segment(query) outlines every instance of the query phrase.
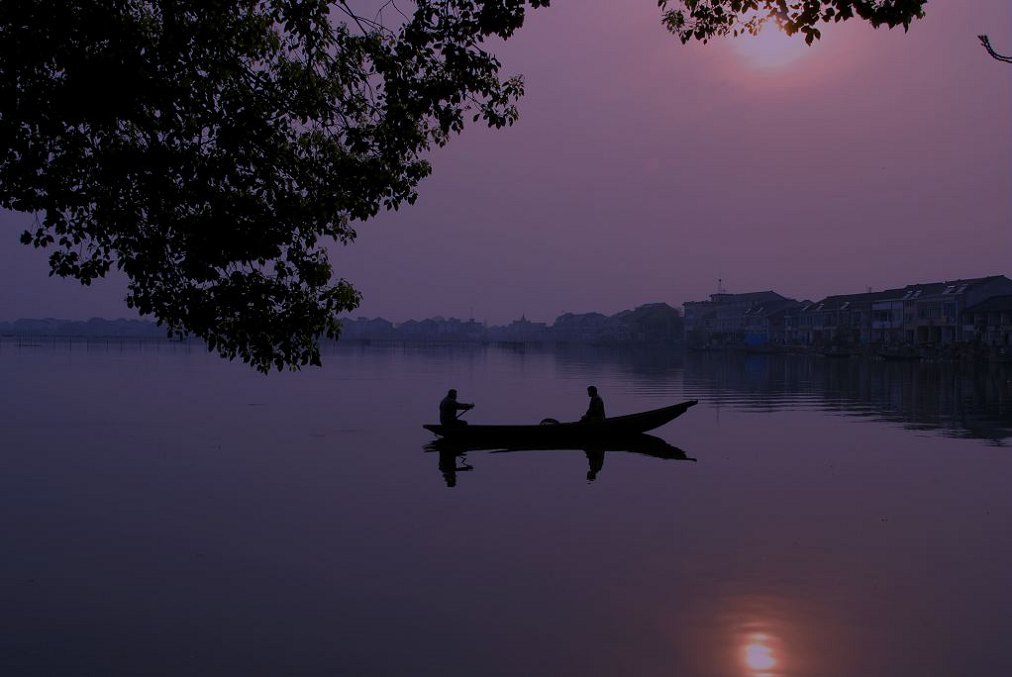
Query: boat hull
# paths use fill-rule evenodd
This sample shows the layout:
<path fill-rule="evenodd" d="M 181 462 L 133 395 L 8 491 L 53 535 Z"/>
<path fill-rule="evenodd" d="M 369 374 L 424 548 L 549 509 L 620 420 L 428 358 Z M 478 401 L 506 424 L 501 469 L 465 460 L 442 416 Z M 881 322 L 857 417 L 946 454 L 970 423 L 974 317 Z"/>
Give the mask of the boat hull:
<path fill-rule="evenodd" d="M 550 444 L 596 442 L 641 434 L 659 427 L 673 420 L 698 403 L 695 399 L 674 405 L 649 411 L 606 419 L 602 421 L 554 423 L 534 425 L 454 425 L 450 426 L 427 424 L 422 427 L 445 439 L 473 442 L 488 441 L 500 444 Z"/>

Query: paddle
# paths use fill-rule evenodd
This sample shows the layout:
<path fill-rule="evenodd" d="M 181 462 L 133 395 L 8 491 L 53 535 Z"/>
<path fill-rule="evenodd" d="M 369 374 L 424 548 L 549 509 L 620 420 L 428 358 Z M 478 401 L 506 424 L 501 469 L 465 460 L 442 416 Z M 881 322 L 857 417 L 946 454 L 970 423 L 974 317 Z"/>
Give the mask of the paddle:
<path fill-rule="evenodd" d="M 474 408 L 475 404 L 471 404 L 467 408 L 459 410 L 459 414 L 456 414 L 455 419 L 458 420 L 467 412 Z"/>

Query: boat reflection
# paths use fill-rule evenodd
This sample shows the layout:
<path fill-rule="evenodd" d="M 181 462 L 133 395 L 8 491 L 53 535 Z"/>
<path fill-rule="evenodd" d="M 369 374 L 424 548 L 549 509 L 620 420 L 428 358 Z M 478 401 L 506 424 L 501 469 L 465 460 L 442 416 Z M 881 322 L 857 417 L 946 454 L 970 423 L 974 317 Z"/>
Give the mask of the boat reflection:
<path fill-rule="evenodd" d="M 448 487 L 452 487 L 456 486 L 456 476 L 457 472 L 469 471 L 473 470 L 473 466 L 468 463 L 465 457 L 465 452 L 459 452 L 452 450 L 444 449 L 440 449 L 438 467 Z"/>
<path fill-rule="evenodd" d="M 603 468 L 606 452 L 623 452 L 649 456 L 666 460 L 674 460 L 697 461 L 682 450 L 655 436 L 644 434 L 638 434 L 605 440 L 598 444 L 578 446 L 565 446 L 497 444 L 495 440 L 485 440 L 475 443 L 456 442 L 444 439 L 436 440 L 424 446 L 425 451 L 439 453 L 438 467 L 448 487 L 455 487 L 457 479 L 457 472 L 471 471 L 475 468 L 467 461 L 466 454 L 473 451 L 486 451 L 496 454 L 522 452 L 584 451 L 588 466 L 586 477 L 587 481 L 594 481 Z"/>

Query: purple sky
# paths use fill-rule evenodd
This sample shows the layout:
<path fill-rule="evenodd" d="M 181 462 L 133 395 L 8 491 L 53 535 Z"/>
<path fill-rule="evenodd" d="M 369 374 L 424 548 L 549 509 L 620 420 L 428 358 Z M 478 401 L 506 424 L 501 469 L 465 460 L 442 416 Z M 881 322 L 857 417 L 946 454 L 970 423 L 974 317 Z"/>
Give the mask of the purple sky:
<path fill-rule="evenodd" d="M 974 36 L 986 32 L 999 52 L 1012 53 L 1012 5 L 1006 0 L 928 3 L 928 16 L 905 34 L 855 22 L 827 27 L 818 45 L 793 54 L 756 48 L 741 39 L 684 46 L 662 29 L 655 1 L 582 0 L 532 12 L 524 29 L 498 51 L 507 73 L 525 73 L 527 88 L 518 125 L 494 132 L 474 126 L 431 155 L 435 174 L 422 184 L 417 205 L 360 225 L 357 243 L 332 249 L 337 274 L 351 280 L 366 296 L 356 315 L 402 320 L 439 315 L 471 317 L 500 325 L 520 316 L 549 322 L 562 312 L 614 312 L 656 300 L 676 305 L 714 293 L 719 277 L 731 293 L 772 289 L 790 297 L 812 298 L 929 281 L 1012 273 L 1012 67 L 989 58 Z M 72 319 L 133 316 L 124 303 L 121 278 L 87 287 L 47 277 L 46 255 L 18 244 L 17 237 L 30 218 L 0 212 L 0 319 L 49 316 Z"/>

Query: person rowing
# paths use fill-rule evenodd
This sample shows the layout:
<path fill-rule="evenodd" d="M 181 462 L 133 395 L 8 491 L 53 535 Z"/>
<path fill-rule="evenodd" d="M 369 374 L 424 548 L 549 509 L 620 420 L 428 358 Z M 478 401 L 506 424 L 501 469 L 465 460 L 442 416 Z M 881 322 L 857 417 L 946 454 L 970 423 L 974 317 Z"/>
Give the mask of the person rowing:
<path fill-rule="evenodd" d="M 463 403 L 457 401 L 457 393 L 456 389 L 450 389 L 447 394 L 441 401 L 439 405 L 439 416 L 440 424 L 446 426 L 463 425 L 467 425 L 467 422 L 460 419 L 458 411 L 463 412 L 472 409 L 475 405 L 472 403 Z"/>

